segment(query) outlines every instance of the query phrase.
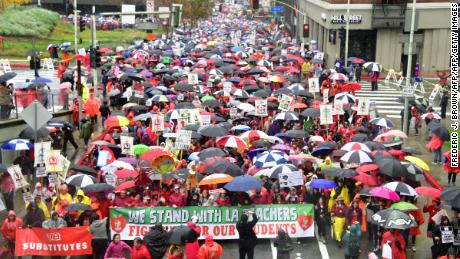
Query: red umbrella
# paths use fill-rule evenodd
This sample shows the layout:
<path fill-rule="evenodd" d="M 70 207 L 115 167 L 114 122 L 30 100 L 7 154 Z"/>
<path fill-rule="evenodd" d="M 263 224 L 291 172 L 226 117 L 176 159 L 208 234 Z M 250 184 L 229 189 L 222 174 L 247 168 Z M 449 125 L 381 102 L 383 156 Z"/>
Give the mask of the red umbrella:
<path fill-rule="evenodd" d="M 415 188 L 415 191 L 420 195 L 424 195 L 431 196 L 435 198 L 439 198 L 441 194 L 441 190 L 437 189 L 437 188 L 422 186 L 423 187 L 419 187 Z"/>
<path fill-rule="evenodd" d="M 342 87 L 342 91 L 345 92 L 350 92 L 348 91 L 354 92 L 360 90 L 361 90 L 361 86 L 360 84 L 355 82 L 351 82 L 351 83 L 344 84 Z"/>
<path fill-rule="evenodd" d="M 358 175 L 353 177 L 353 179 L 360 182 L 365 185 L 371 186 L 375 186 L 378 185 L 377 180 L 372 176 L 365 173 L 358 173 Z M 357 170 L 356 170 L 357 172 L 359 171 Z"/>
<path fill-rule="evenodd" d="M 246 80 L 241 80 L 239 84 L 238 85 L 238 86 L 243 87 L 251 85 L 253 86 L 257 86 L 257 84 L 254 80 L 250 79 L 244 79 Z"/>
<path fill-rule="evenodd" d="M 119 191 L 135 187 L 136 186 L 135 181 L 131 180 L 129 181 L 127 181 L 115 187 L 117 188 L 114 188 L 118 191 Z"/>
<path fill-rule="evenodd" d="M 297 56 L 292 54 L 285 54 L 284 57 L 288 59 L 292 59 L 296 60 L 299 65 L 301 65 L 305 62 L 303 58 Z"/>
<path fill-rule="evenodd" d="M 162 148 L 154 148 L 142 154 L 140 158 L 144 160 L 153 160 L 157 158 L 162 155 L 167 155 L 168 153 L 167 151 Z"/>
<path fill-rule="evenodd" d="M 392 156 L 388 151 L 382 150 L 374 150 L 376 151 L 372 151 L 371 154 L 373 157 L 380 156 Z"/>
<path fill-rule="evenodd" d="M 124 169 L 120 169 L 122 170 L 117 170 L 115 173 L 115 175 L 119 178 L 136 177 L 140 174 L 136 171 L 134 170 Z"/>
<path fill-rule="evenodd" d="M 364 173 L 374 171 L 379 169 L 378 165 L 374 164 L 365 164 L 361 166 L 357 168 L 356 167 L 356 172 L 360 173 Z"/>
<path fill-rule="evenodd" d="M 279 72 L 283 73 L 288 71 L 291 67 L 292 66 L 280 66 L 276 67 L 273 71 L 275 72 Z"/>
<path fill-rule="evenodd" d="M 364 60 L 360 58 L 354 58 L 352 62 L 352 63 L 357 64 L 361 64 L 365 63 L 365 60 Z"/>
<path fill-rule="evenodd" d="M 314 100 L 312 103 L 311 108 L 314 108 L 319 109 L 321 104 L 323 104 L 323 102 L 319 100 Z"/>

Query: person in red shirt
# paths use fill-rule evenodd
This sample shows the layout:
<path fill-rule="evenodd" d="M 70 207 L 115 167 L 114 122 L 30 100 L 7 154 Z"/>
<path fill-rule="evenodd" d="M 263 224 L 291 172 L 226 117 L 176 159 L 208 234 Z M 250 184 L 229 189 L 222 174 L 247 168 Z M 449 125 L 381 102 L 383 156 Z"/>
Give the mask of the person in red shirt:
<path fill-rule="evenodd" d="M 113 204 L 116 207 L 131 207 L 133 204 L 133 199 L 129 196 L 128 196 L 126 191 L 124 190 L 122 190 L 115 198 Z"/>
<path fill-rule="evenodd" d="M 402 259 L 406 259 L 406 255 L 405 251 L 406 243 L 404 238 L 401 234 L 399 230 L 391 229 L 390 229 L 383 234 L 381 244 L 382 248 L 388 241 L 392 251 L 392 258 Z"/>
<path fill-rule="evenodd" d="M 433 199 L 431 205 L 428 205 L 428 200 L 426 203 L 424 207 L 423 208 L 423 213 L 428 213 L 429 215 L 428 219 L 429 219 L 428 225 L 427 228 L 427 235 L 428 237 L 432 237 L 432 233 L 436 224 L 433 220 L 432 217 L 439 211 L 440 207 L 440 203 L 439 199 Z"/>
<path fill-rule="evenodd" d="M 151 257 L 149 251 L 148 251 L 146 246 L 143 243 L 141 238 L 138 237 L 134 239 L 133 247 L 131 255 L 131 259 L 151 259 Z"/>
<path fill-rule="evenodd" d="M 229 206 L 231 205 L 229 197 L 227 195 L 226 191 L 222 191 L 219 196 L 216 200 L 216 203 L 220 206 Z"/>
<path fill-rule="evenodd" d="M 11 210 L 9 211 L 8 212 L 8 216 L 4 221 L 1 228 L 2 238 L 3 243 L 7 245 L 8 252 L 10 255 L 14 255 L 15 251 L 15 245 L 16 229 L 23 227 L 23 221 L 20 217 L 16 217 L 15 211 Z"/>
<path fill-rule="evenodd" d="M 181 207 L 185 205 L 184 202 L 183 196 L 180 192 L 180 189 L 178 185 L 176 185 L 173 190 L 173 192 L 169 197 L 168 201 L 168 205 L 174 207 Z"/>

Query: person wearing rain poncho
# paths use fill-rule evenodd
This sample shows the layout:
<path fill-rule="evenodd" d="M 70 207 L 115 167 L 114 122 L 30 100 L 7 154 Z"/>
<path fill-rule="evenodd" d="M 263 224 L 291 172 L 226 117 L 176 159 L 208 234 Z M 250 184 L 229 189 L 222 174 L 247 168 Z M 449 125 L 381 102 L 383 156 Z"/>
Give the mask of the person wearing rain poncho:
<path fill-rule="evenodd" d="M 339 179 L 338 184 L 335 188 L 333 188 L 330 194 L 330 198 L 328 204 L 328 209 L 330 212 L 333 207 L 334 203 L 334 201 L 340 197 L 341 197 L 345 205 L 347 206 L 350 204 L 350 200 L 348 187 L 345 186 L 343 180 Z"/>
<path fill-rule="evenodd" d="M 339 243 L 339 247 L 343 246 L 342 245 L 342 237 L 344 229 L 344 227 L 346 223 L 346 217 L 348 210 L 347 206 L 344 204 L 344 200 L 342 196 L 338 196 L 336 200 L 336 204 L 333 207 L 331 212 L 332 230 L 334 239 L 338 241 Z"/>

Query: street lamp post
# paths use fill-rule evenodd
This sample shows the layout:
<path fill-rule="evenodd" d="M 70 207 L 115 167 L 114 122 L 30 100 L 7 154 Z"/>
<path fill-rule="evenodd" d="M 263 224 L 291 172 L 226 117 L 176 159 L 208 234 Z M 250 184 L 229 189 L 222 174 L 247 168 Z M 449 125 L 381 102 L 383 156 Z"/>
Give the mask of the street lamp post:
<path fill-rule="evenodd" d="M 350 10 L 350 0 L 348 0 L 347 3 L 346 23 L 346 31 L 345 48 L 345 61 L 344 59 L 345 69 L 348 65 L 348 53 L 349 35 L 349 28 Z"/>
<path fill-rule="evenodd" d="M 92 6 L 91 25 L 91 33 L 92 45 L 93 51 L 96 51 L 96 24 L 95 5 Z M 92 69 L 93 77 L 94 96 L 97 97 L 98 93 L 97 77 L 98 75 L 96 66 Z"/>
<path fill-rule="evenodd" d="M 411 69 L 412 63 L 413 47 L 413 43 L 415 24 L 415 10 L 416 0 L 413 0 L 412 9 L 411 25 L 410 32 L 409 40 L 408 55 L 408 59 L 406 77 L 406 88 L 407 90 L 410 86 L 411 82 Z M 409 101 L 408 96 L 404 96 L 404 109 L 403 126 L 403 130 L 407 135 L 408 133 L 408 126 L 407 119 L 409 115 Z"/>
<path fill-rule="evenodd" d="M 77 0 L 74 0 L 74 38 L 75 54 L 79 53 L 78 52 L 78 46 L 77 48 L 78 41 L 77 22 L 78 11 L 77 8 Z"/>

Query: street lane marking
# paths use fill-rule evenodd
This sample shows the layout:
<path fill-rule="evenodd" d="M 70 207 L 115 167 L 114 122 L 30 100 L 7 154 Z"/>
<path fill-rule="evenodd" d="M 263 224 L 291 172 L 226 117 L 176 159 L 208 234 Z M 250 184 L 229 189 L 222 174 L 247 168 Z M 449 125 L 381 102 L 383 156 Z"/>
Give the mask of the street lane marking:
<path fill-rule="evenodd" d="M 270 242 L 272 254 L 272 258 L 275 259 L 277 259 L 277 251 L 274 245 L 274 239 L 271 239 Z"/>
<path fill-rule="evenodd" d="M 328 259 L 330 258 L 328 253 L 327 248 L 325 244 L 321 242 L 320 241 L 318 237 L 319 237 L 317 229 L 317 227 L 315 224 L 315 237 L 317 241 L 319 249 L 321 254 L 321 258 L 324 259 Z"/>

